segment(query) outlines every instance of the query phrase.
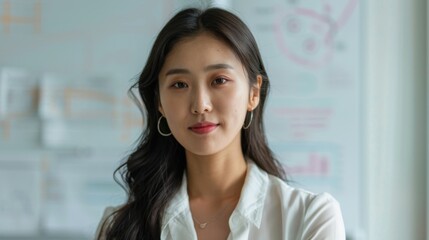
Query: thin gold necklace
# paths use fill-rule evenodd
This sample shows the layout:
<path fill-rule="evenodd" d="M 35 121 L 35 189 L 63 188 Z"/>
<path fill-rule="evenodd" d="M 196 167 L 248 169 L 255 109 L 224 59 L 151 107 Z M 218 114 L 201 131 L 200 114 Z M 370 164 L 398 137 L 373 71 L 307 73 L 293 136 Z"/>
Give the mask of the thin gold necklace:
<path fill-rule="evenodd" d="M 192 212 L 191 211 L 192 218 L 199 224 L 197 224 L 200 229 L 205 229 L 209 223 L 213 222 L 226 210 L 229 205 L 228 204 L 220 210 L 216 215 L 208 220 L 209 221 L 204 222 L 200 222 L 197 218 L 193 216 Z"/>

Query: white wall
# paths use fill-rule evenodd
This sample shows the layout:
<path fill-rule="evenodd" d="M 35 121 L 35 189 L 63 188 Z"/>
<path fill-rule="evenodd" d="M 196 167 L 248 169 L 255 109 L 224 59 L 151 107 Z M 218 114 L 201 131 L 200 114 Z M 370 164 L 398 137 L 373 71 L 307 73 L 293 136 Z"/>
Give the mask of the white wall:
<path fill-rule="evenodd" d="M 413 0 L 409 1 L 395 0 L 379 0 L 377 1 L 366 1 L 366 71 L 366 107 L 367 111 L 366 122 L 366 143 L 368 184 L 368 206 L 369 212 L 367 220 L 369 239 L 425 239 L 426 213 L 426 149 L 427 145 L 426 132 L 426 93 L 426 69 L 427 64 L 426 49 L 426 19 L 427 9 L 425 0 Z"/>

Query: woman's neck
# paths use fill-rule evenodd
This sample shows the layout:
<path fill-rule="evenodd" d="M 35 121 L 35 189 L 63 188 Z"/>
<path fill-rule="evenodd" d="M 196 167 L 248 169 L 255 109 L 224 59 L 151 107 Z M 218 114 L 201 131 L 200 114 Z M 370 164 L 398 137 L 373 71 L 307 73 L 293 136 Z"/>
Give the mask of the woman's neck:
<path fill-rule="evenodd" d="M 198 199 L 212 201 L 220 201 L 239 197 L 246 176 L 247 166 L 246 162 L 242 153 L 226 155 L 222 154 L 207 156 L 197 156 L 190 153 L 186 153 L 187 161 L 187 172 L 188 192 L 190 199 Z"/>

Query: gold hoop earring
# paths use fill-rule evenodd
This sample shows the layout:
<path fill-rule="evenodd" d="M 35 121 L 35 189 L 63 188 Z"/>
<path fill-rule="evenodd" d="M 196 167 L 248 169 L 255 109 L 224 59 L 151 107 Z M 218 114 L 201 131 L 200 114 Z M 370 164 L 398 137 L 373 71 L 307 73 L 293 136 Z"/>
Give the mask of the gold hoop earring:
<path fill-rule="evenodd" d="M 252 122 L 253 118 L 253 111 L 250 111 L 250 118 L 249 123 L 243 126 L 243 129 L 248 129 L 250 126 Z"/>
<path fill-rule="evenodd" d="M 162 118 L 166 118 L 164 116 L 160 116 L 159 120 L 158 121 L 157 127 L 159 134 L 166 137 L 171 135 L 173 133 L 169 132 L 171 133 L 163 133 L 160 128 L 160 125 Z"/>

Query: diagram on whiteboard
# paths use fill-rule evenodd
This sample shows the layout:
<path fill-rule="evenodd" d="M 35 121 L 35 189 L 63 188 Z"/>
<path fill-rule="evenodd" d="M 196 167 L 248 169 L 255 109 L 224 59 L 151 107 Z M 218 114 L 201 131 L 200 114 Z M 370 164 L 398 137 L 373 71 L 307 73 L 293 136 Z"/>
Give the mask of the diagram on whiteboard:
<path fill-rule="evenodd" d="M 278 11 L 275 24 L 275 31 L 276 41 L 280 49 L 289 59 L 295 63 L 309 67 L 319 67 L 325 65 L 331 60 L 334 49 L 334 43 L 336 34 L 344 25 L 350 17 L 356 6 L 358 0 L 349 0 L 343 8 L 339 10 L 339 16 L 333 15 L 333 4 L 327 1 L 322 1 L 321 9 L 317 10 L 316 9 L 298 5 L 290 9 L 283 11 Z"/>

